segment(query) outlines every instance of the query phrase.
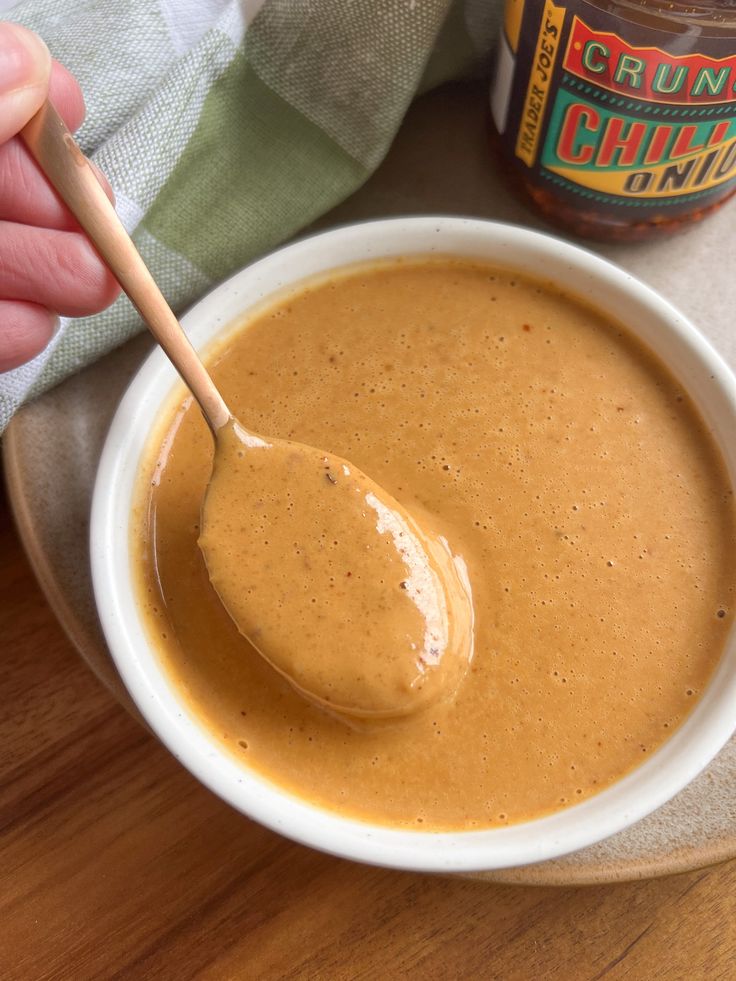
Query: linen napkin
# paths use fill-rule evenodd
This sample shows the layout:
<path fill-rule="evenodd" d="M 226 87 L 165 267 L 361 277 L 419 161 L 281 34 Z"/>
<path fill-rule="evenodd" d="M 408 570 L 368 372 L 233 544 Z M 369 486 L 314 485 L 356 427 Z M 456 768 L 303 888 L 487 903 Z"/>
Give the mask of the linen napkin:
<path fill-rule="evenodd" d="M 107 175 L 115 192 L 117 210 L 173 308 L 179 312 L 231 272 L 291 236 L 357 189 L 381 162 L 414 95 L 433 84 L 486 65 L 497 27 L 503 0 L 265 0 L 25 0 L 4 15 L 36 31 L 79 80 L 86 99 L 87 118 L 77 136 L 83 149 Z M 143 327 L 127 298 L 121 296 L 107 311 L 88 318 L 62 320 L 49 348 L 26 366 L 0 375 L 0 433 L 21 404 L 130 338 Z"/>

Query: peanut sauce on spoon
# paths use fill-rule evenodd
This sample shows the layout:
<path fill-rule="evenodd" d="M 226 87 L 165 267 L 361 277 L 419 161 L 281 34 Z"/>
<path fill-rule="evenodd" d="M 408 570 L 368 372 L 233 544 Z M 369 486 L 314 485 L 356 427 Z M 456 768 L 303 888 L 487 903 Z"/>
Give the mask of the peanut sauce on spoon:
<path fill-rule="evenodd" d="M 202 530 L 199 540 L 212 584 L 240 632 L 307 698 L 343 715 L 376 718 L 406 715 L 455 692 L 471 659 L 473 614 L 466 568 L 441 535 L 425 533 L 399 503 L 347 460 L 296 442 L 256 438 L 234 421 L 218 433 L 213 472 L 202 510 Z"/>

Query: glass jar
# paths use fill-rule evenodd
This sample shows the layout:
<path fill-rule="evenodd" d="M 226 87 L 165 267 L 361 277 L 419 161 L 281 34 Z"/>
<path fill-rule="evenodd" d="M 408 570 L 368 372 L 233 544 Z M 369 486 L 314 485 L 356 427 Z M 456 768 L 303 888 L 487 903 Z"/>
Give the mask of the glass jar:
<path fill-rule="evenodd" d="M 515 184 L 551 222 L 590 238 L 631 240 L 671 233 L 710 214 L 736 192 L 736 0 L 600 0 L 507 0 L 491 95 L 492 115 L 505 165 Z"/>

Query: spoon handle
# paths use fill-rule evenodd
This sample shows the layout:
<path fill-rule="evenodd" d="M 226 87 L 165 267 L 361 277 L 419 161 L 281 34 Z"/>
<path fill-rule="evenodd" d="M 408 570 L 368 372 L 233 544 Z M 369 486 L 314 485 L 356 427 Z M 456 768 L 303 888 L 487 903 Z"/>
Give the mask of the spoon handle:
<path fill-rule="evenodd" d="M 121 222 L 86 158 L 52 104 L 47 100 L 21 131 L 21 135 L 30 152 L 88 236 L 197 400 L 211 429 L 215 433 L 230 420 L 231 414 Z"/>

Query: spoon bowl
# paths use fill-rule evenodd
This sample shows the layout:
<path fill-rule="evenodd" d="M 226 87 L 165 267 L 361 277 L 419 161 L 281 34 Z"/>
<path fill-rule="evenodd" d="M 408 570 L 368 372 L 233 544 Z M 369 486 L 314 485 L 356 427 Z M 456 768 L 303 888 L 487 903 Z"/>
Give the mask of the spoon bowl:
<path fill-rule="evenodd" d="M 200 544 L 214 588 L 239 629 L 262 654 L 305 697 L 339 715 L 369 718 L 404 716 L 455 693 L 470 662 L 473 647 L 471 590 L 462 558 L 453 556 L 444 537 L 419 526 L 400 504 L 351 463 L 332 454 L 296 442 L 255 440 L 234 421 L 218 433 L 214 469 L 202 510 Z"/>

